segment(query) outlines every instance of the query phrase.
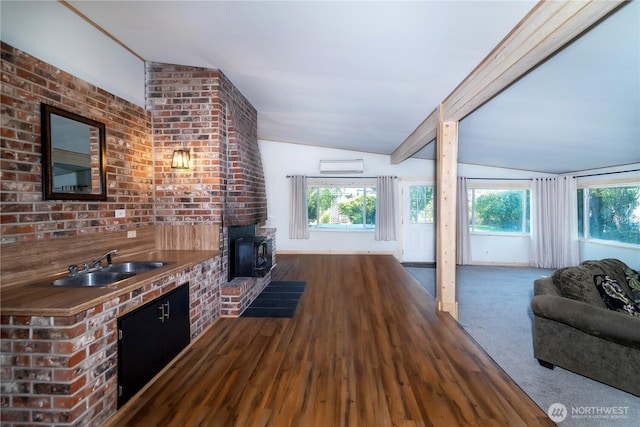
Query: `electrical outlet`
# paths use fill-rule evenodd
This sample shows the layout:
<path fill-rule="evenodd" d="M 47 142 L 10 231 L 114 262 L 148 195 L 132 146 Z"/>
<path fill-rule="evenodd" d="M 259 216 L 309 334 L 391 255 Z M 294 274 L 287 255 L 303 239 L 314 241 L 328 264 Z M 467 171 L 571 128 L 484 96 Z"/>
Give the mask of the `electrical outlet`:
<path fill-rule="evenodd" d="M 118 218 L 124 218 L 126 215 L 126 210 L 124 209 L 119 209 L 115 210 L 115 217 Z"/>
<path fill-rule="evenodd" d="M 127 238 L 134 238 L 138 235 L 137 234 L 136 230 L 131 230 L 127 232 Z"/>

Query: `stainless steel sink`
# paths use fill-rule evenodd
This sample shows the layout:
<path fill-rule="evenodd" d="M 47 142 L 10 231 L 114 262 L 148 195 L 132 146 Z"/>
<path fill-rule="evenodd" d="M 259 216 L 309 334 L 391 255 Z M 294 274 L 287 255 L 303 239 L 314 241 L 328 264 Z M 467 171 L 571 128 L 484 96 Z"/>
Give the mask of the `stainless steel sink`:
<path fill-rule="evenodd" d="M 133 273 L 150 271 L 159 268 L 166 266 L 169 262 L 159 261 L 148 262 L 146 261 L 131 261 L 133 262 L 116 263 L 104 268 L 103 271 L 106 272 L 124 272 Z"/>
<path fill-rule="evenodd" d="M 135 273 L 127 272 L 96 271 L 96 272 L 81 273 L 76 275 L 63 277 L 52 282 L 52 285 L 66 287 L 104 287 L 135 275 Z"/>

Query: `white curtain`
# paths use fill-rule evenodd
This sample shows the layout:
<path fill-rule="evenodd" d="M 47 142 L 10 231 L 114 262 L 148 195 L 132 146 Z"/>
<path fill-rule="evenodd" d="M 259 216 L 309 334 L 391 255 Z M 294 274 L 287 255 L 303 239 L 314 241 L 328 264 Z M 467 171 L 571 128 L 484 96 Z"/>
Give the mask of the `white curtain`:
<path fill-rule="evenodd" d="M 577 230 L 577 186 L 575 178 L 567 176 L 565 177 L 533 179 L 531 189 L 531 249 L 530 264 L 535 267 L 544 268 L 559 268 L 579 264 L 579 254 Z"/>
<path fill-rule="evenodd" d="M 397 231 L 396 230 L 397 219 L 396 210 L 395 185 L 396 185 L 395 178 L 390 176 L 381 176 L 377 178 L 376 224 L 374 240 L 396 240 Z"/>
<path fill-rule="evenodd" d="M 469 227 L 468 204 L 468 200 L 467 177 L 458 177 L 457 180 L 456 219 L 456 263 L 459 265 L 466 265 L 471 263 L 471 252 Z"/>
<path fill-rule="evenodd" d="M 294 239 L 309 239 L 308 221 L 307 200 L 307 176 L 290 176 L 290 213 L 289 238 Z"/>

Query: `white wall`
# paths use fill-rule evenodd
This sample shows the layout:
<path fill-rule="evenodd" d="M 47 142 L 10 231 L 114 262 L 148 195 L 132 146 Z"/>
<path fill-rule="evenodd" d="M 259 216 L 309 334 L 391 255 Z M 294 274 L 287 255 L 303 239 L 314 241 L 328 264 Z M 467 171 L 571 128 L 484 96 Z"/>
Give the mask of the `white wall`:
<path fill-rule="evenodd" d="M 528 264 L 529 260 L 530 240 L 529 236 L 511 236 L 501 235 L 471 234 L 472 263 L 507 264 Z M 618 258 L 635 269 L 640 269 L 640 250 L 637 246 L 616 244 L 600 241 L 581 239 L 579 243 L 580 261 L 607 258 Z M 596 175 L 578 178 L 578 187 L 589 185 L 615 184 L 632 181 L 640 185 L 640 172 L 607 174 L 613 172 L 640 169 L 640 164 L 633 164 L 623 166 L 578 172 L 574 175 Z M 472 165 L 458 164 L 458 176 L 505 178 L 514 179 L 521 178 L 530 179 L 530 178 L 553 175 L 502 169 L 481 167 Z M 485 181 L 479 180 L 474 182 L 485 182 L 489 184 L 495 181 Z M 507 184 L 512 181 L 501 181 Z"/>
<path fill-rule="evenodd" d="M 470 237 L 471 245 L 471 254 L 472 264 L 521 265 L 529 265 L 531 238 L 527 235 L 508 235 L 477 233 L 472 233 Z M 458 164 L 458 175 L 473 179 L 469 181 L 469 185 L 486 185 L 490 187 L 498 185 L 529 186 L 531 178 L 537 177 L 554 176 L 550 174 L 536 173 L 525 171 L 496 168 L 465 164 Z M 502 178 L 506 181 L 498 181 Z M 491 178 L 486 180 L 480 178 Z"/>
<path fill-rule="evenodd" d="M 397 258 L 402 237 L 396 242 L 374 241 L 373 232 L 347 232 L 311 231 L 309 240 L 288 239 L 289 218 L 289 181 L 285 175 L 319 175 L 319 160 L 324 159 L 364 159 L 365 169 L 363 176 L 397 175 L 400 180 L 414 180 L 435 181 L 435 162 L 431 160 L 410 159 L 398 165 L 391 165 L 389 156 L 261 140 L 260 144 L 266 183 L 269 217 L 267 225 L 277 229 L 277 250 L 282 251 L 335 253 L 348 252 L 378 252 L 393 253 Z M 529 261 L 530 236 L 471 234 L 472 264 L 527 265 Z M 474 178 L 491 178 L 491 180 L 473 179 L 473 183 L 520 185 L 527 185 L 530 178 L 554 175 L 464 164 L 458 164 L 458 175 Z M 607 243 L 581 240 L 580 245 L 580 259 L 618 258 L 635 268 L 640 268 L 640 250 L 633 246 L 624 247 Z M 627 178 L 640 176 L 637 172 L 633 174 L 606 175 L 579 179 L 579 183 L 607 182 Z M 640 168 L 640 164 L 623 167 L 581 172 L 580 174 L 588 174 Z"/>
<path fill-rule="evenodd" d="M 114 94 L 139 106 L 145 107 L 145 79 L 144 62 L 99 31 L 90 24 L 57 1 L 0 1 L 0 36 L 3 41 L 35 57 Z"/>
<path fill-rule="evenodd" d="M 472 263 L 507 264 L 529 264 L 530 236 L 519 236 L 472 234 L 471 241 Z M 614 244 L 606 242 L 582 239 L 579 243 L 580 261 L 592 259 L 617 258 L 636 269 L 640 269 L 640 250 L 637 246 Z M 574 175 L 596 175 L 578 178 L 578 188 L 585 185 L 612 184 L 633 181 L 640 185 L 640 172 L 621 173 L 609 174 L 607 173 L 640 169 L 640 163 L 594 170 L 582 171 Z M 458 164 L 458 175 L 463 176 L 481 178 L 527 179 L 554 175 L 496 168 L 492 168 L 463 164 Z M 474 183 L 485 183 L 490 184 L 501 181 L 491 181 L 473 180 Z M 501 184 L 507 184 L 520 181 L 502 181 Z"/>
<path fill-rule="evenodd" d="M 365 166 L 364 176 L 397 175 L 400 180 L 435 182 L 435 164 L 434 160 L 410 159 L 398 165 L 391 165 L 389 156 L 261 140 L 260 146 L 265 174 L 269 215 L 268 226 L 277 228 L 277 247 L 279 251 L 316 252 L 392 252 L 397 258 L 402 237 L 396 242 L 374 241 L 372 232 L 345 232 L 311 231 L 309 240 L 292 239 L 288 238 L 289 216 L 289 182 L 285 175 L 319 175 L 319 159 L 348 159 L 363 158 Z M 471 239 L 472 247 L 472 258 L 475 262 L 503 264 L 529 264 L 529 238 L 520 236 L 473 235 Z M 549 175 L 471 165 L 459 165 L 457 174 L 477 178 L 491 178 L 528 179 L 534 176 L 547 176 Z"/>
<path fill-rule="evenodd" d="M 597 260 L 607 258 L 614 258 L 622 261 L 635 270 L 640 271 L 640 249 L 629 246 L 623 247 L 617 245 L 613 245 L 602 242 L 598 242 L 581 240 L 579 244 L 580 252 L 580 260 Z"/>
<path fill-rule="evenodd" d="M 435 175 L 434 162 L 430 160 L 410 159 L 399 165 L 390 165 L 390 156 L 342 150 L 260 140 L 260 146 L 265 174 L 269 216 L 267 226 L 277 228 L 276 239 L 278 251 L 318 252 L 326 253 L 333 252 L 380 252 L 398 254 L 398 241 L 375 241 L 373 231 L 334 232 L 323 230 L 310 232 L 309 240 L 289 239 L 289 182 L 286 175 L 296 175 L 319 176 L 319 160 L 335 160 L 364 159 L 364 176 L 394 175 L 402 179 L 421 180 L 433 180 Z"/>

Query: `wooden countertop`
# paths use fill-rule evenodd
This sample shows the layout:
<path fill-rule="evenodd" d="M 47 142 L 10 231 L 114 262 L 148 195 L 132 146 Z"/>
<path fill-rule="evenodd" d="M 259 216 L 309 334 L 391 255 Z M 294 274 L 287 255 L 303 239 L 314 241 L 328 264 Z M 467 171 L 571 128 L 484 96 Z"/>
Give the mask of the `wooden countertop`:
<path fill-rule="evenodd" d="M 181 271 L 192 266 L 221 255 L 221 251 L 204 250 L 200 251 L 177 250 L 171 251 L 157 250 L 141 254 L 133 255 L 122 258 L 114 257 L 114 264 L 131 261 L 167 261 L 168 265 L 151 271 L 137 273 L 132 277 L 102 288 L 94 287 L 55 287 L 49 284 L 54 280 L 69 275 L 66 271 L 43 278 L 37 282 L 27 283 L 0 290 L 0 314 L 5 315 L 64 316 L 70 316 L 148 284 L 170 274 Z"/>

